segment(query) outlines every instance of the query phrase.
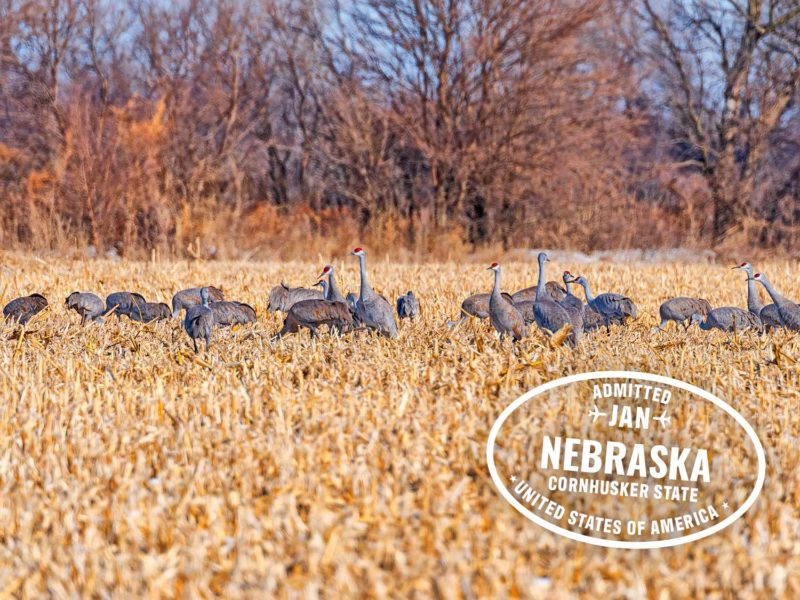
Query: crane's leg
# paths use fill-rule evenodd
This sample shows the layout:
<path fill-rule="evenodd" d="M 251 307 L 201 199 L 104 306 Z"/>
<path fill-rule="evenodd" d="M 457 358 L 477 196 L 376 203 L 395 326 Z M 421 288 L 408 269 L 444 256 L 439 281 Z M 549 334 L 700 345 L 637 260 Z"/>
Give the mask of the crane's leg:
<path fill-rule="evenodd" d="M 207 334 L 205 337 L 205 351 L 208 352 L 210 344 L 211 338 L 210 334 Z"/>
<path fill-rule="evenodd" d="M 84 326 L 86 322 L 86 315 L 87 314 L 83 313 L 81 315 L 81 325 Z"/>
<path fill-rule="evenodd" d="M 198 352 L 198 349 L 196 339 L 194 338 L 192 338 L 193 345 L 194 347 L 194 351 L 197 355 Z"/>

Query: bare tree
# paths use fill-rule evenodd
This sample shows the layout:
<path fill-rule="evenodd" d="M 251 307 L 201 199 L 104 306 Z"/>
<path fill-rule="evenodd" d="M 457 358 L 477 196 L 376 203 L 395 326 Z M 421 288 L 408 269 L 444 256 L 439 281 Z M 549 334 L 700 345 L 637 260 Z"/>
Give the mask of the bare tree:
<path fill-rule="evenodd" d="M 757 179 L 770 138 L 792 107 L 800 81 L 800 4 L 793 0 L 697 0 L 659 4 L 649 0 L 641 0 L 638 14 L 650 35 L 643 39 L 644 50 L 657 76 L 655 81 L 672 115 L 671 125 L 687 149 L 682 158 L 685 164 L 695 164 L 706 179 L 713 201 L 713 239 L 718 244 L 742 227 L 744 220 L 753 214 Z"/>

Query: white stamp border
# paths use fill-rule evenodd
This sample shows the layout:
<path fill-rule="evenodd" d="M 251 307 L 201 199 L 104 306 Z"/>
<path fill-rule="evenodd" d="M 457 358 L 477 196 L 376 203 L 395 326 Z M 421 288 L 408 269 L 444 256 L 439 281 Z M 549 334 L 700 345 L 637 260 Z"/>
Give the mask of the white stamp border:
<path fill-rule="evenodd" d="M 576 374 L 554 380 L 540 385 L 525 393 L 506 408 L 494 423 L 489 435 L 486 448 L 486 458 L 491 478 L 503 497 L 519 512 L 534 523 L 558 535 L 576 541 L 603 547 L 625 549 L 655 549 L 675 546 L 696 541 L 714 534 L 729 526 L 741 517 L 755 502 L 763 486 L 766 473 L 766 459 L 764 449 L 755 431 L 739 412 L 718 397 L 703 389 L 683 381 L 664 376 L 648 373 L 632 371 L 596 371 Z M 633 378 L 663 384 L 681 389 L 701 397 L 725 411 L 744 429 L 754 446 L 758 460 L 758 473 L 754 487 L 747 499 L 736 511 L 712 527 L 681 537 L 664 540 L 638 541 L 625 541 L 597 538 L 574 532 L 554 524 L 536 515 L 521 504 L 506 487 L 498 474 L 494 459 L 494 447 L 497 436 L 504 423 L 517 408 L 529 400 L 552 389 L 577 382 L 595 379 L 618 379 L 621 378 Z"/>

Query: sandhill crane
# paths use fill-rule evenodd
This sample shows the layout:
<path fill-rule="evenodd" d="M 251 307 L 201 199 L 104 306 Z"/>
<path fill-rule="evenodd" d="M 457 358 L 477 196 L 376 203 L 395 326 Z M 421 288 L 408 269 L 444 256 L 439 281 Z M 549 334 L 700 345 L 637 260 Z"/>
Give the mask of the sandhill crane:
<path fill-rule="evenodd" d="M 209 303 L 209 308 L 213 311 L 215 325 L 222 327 L 227 327 L 240 324 L 244 324 L 256 322 L 256 313 L 254 308 L 247 304 L 235 301 L 221 301 Z"/>
<path fill-rule="evenodd" d="M 396 303 L 397 313 L 400 319 L 408 318 L 413 319 L 419 315 L 419 304 L 417 299 L 414 295 L 412 291 L 408 291 L 405 295 L 398 297 Z"/>
<path fill-rule="evenodd" d="M 354 328 L 353 314 L 346 303 L 317 299 L 298 301 L 289 309 L 282 328 L 271 340 L 277 339 L 288 333 L 297 333 L 302 327 L 310 329 L 312 337 L 316 337 L 318 328 L 323 325 L 327 325 L 331 331 L 347 332 Z"/>
<path fill-rule="evenodd" d="M 748 262 L 744 262 L 739 265 L 731 268 L 744 270 L 747 276 L 747 298 L 748 310 L 759 317 L 765 330 L 770 330 L 782 327 L 782 323 L 778 307 L 774 303 L 766 305 L 761 301 L 757 288 L 752 265 Z"/>
<path fill-rule="evenodd" d="M 779 294 L 774 288 L 763 273 L 758 273 L 754 275 L 754 280 L 762 284 L 769 294 L 778 309 L 781 321 L 783 326 L 793 331 L 800 331 L 800 306 L 788 300 Z"/>
<path fill-rule="evenodd" d="M 173 318 L 178 317 L 181 310 L 188 310 L 190 307 L 201 304 L 201 288 L 190 288 L 179 291 L 174 295 L 172 300 Z M 213 286 L 206 286 L 209 302 L 217 302 L 225 300 L 224 295 L 220 289 Z"/>
<path fill-rule="evenodd" d="M 171 315 L 170 307 L 166 303 L 146 302 L 143 304 L 137 305 L 137 309 L 131 312 L 129 316 L 132 321 L 137 321 L 146 323 L 169 319 Z"/>
<path fill-rule="evenodd" d="M 323 269 L 318 279 L 322 279 L 327 277 L 327 285 L 323 288 L 324 292 L 323 296 L 325 300 L 340 302 L 346 302 L 345 298 L 340 291 L 335 281 L 334 268 L 332 265 L 326 265 Z"/>
<path fill-rule="evenodd" d="M 604 293 L 594 297 L 590 290 L 588 282 L 585 277 L 581 276 L 572 280 L 572 282 L 580 284 L 583 288 L 587 304 L 599 314 L 607 328 L 612 324 L 624 324 L 628 318 L 636 319 L 637 315 L 637 310 L 635 305 L 631 299 L 620 294 L 614 293 Z"/>
<path fill-rule="evenodd" d="M 3 309 L 3 315 L 6 320 L 12 320 L 24 325 L 36 314 L 43 310 L 49 305 L 46 299 L 42 294 L 35 293 L 28 296 L 17 298 L 9 302 Z"/>
<path fill-rule="evenodd" d="M 95 322 L 102 323 L 103 321 L 102 315 L 104 311 L 105 307 L 103 300 L 95 294 L 87 292 L 73 292 L 65 299 L 65 304 L 68 309 L 73 309 L 81 315 L 81 325 L 85 324 L 87 320 Z"/>
<path fill-rule="evenodd" d="M 571 292 L 571 285 L 573 277 L 570 271 L 564 271 L 562 275 L 562 279 L 564 283 L 565 296 L 559 303 L 566 308 L 571 307 L 582 310 L 584 306 L 581 300 Z"/>
<path fill-rule="evenodd" d="M 553 299 L 546 289 L 544 270 L 544 264 L 550 260 L 546 253 L 540 252 L 537 258 L 539 271 L 538 276 L 537 291 L 533 305 L 534 318 L 537 326 L 554 334 L 568 324 L 573 327 L 570 337 L 571 343 L 577 343 L 580 339 L 582 332 L 582 315 L 572 317 L 563 305 Z M 565 291 L 562 300 L 567 296 Z"/>
<path fill-rule="evenodd" d="M 110 294 L 106 297 L 106 308 L 104 316 L 114 313 L 118 318 L 122 315 L 125 315 L 132 319 L 131 314 L 147 301 L 141 294 L 124 291 Z"/>
<path fill-rule="evenodd" d="M 665 329 L 670 320 L 683 325 L 685 331 L 688 329 L 691 319 L 694 314 L 705 316 L 712 310 L 710 304 L 707 300 L 701 298 L 683 297 L 675 297 L 665 301 L 659 306 L 660 323 L 655 329 L 661 330 Z"/>
<path fill-rule="evenodd" d="M 527 329 L 522 315 L 512 302 L 502 295 L 500 289 L 501 267 L 497 262 L 493 262 L 488 269 L 494 271 L 494 283 L 489 302 L 489 318 L 492 325 L 501 336 L 510 335 L 515 342 L 523 338 L 527 335 Z"/>
<path fill-rule="evenodd" d="M 396 338 L 398 334 L 393 308 L 385 298 L 377 293 L 370 287 L 367 277 L 365 259 L 365 251 L 358 246 L 350 254 L 358 257 L 360 270 L 360 295 L 356 305 L 356 313 L 359 319 L 367 328 L 376 330 L 383 335 L 390 338 Z"/>
<path fill-rule="evenodd" d="M 269 294 L 267 311 L 270 312 L 286 312 L 296 303 L 303 300 L 312 299 L 324 299 L 321 291 L 301 287 L 295 288 L 291 288 L 282 281 L 280 285 L 273 287 Z"/>
<path fill-rule="evenodd" d="M 198 353 L 197 339 L 204 339 L 206 352 L 210 345 L 212 331 L 215 323 L 214 314 L 209 305 L 209 288 L 204 287 L 200 289 L 200 304 L 191 306 L 186 310 L 186 314 L 184 322 L 184 327 L 187 333 L 192 340 L 195 353 Z"/>
<path fill-rule="evenodd" d="M 697 323 L 702 330 L 719 329 L 726 332 L 731 332 L 748 329 L 753 329 L 760 332 L 762 327 L 759 317 L 747 310 L 737 307 L 722 307 L 713 309 L 706 315 L 704 323 L 700 314 L 691 315 L 691 324 Z"/>

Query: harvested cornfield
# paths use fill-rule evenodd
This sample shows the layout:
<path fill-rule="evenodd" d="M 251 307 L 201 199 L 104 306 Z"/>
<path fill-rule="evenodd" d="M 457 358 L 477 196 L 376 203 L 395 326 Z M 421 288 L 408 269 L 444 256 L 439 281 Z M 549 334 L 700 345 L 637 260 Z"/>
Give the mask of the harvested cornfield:
<path fill-rule="evenodd" d="M 516 346 L 496 338 L 487 322 L 467 321 L 450 331 L 443 323 L 457 315 L 461 298 L 492 286 L 485 264 L 398 265 L 370 260 L 371 283 L 390 300 L 412 288 L 421 302 L 421 318 L 401 323 L 399 340 L 362 333 L 312 340 L 307 333 L 268 341 L 281 326 L 281 315 L 266 312 L 267 293 L 276 282 L 311 286 L 321 263 L 79 262 L 4 256 L 0 300 L 40 291 L 51 303 L 24 328 L 7 324 L 0 329 L 0 584 L 4 597 L 279 597 L 768 598 L 800 597 L 800 412 L 800 343 L 792 332 L 763 336 L 679 329 L 654 334 L 659 304 L 670 295 L 703 296 L 713 304 L 745 306 L 745 277 L 725 265 L 636 264 L 547 265 L 552 278 L 564 268 L 588 276 L 596 293 L 612 289 L 636 300 L 640 316 L 631 326 L 585 336 L 576 350 L 553 344 L 537 331 Z M 755 427 L 767 453 L 767 479 L 760 497 L 744 517 L 722 532 L 692 544 L 652 551 L 607 550 L 562 539 L 525 520 L 500 497 L 487 472 L 484 448 L 491 425 L 505 406 L 535 385 L 567 374 L 606 369 L 629 369 L 667 375 L 698 385 L 724 398 Z M 221 286 L 227 297 L 253 305 L 258 323 L 215 331 L 210 352 L 195 355 L 177 320 L 144 324 L 114 317 L 82 327 L 78 315 L 65 309 L 63 300 L 71 291 L 138 291 L 151 301 L 168 301 L 176 290 L 206 284 Z M 789 298 L 800 299 L 796 263 L 776 262 L 758 265 Z M 534 262 L 503 264 L 503 285 L 510 291 L 533 284 Z M 336 263 L 342 291 L 357 290 L 357 261 L 343 258 Z"/>

